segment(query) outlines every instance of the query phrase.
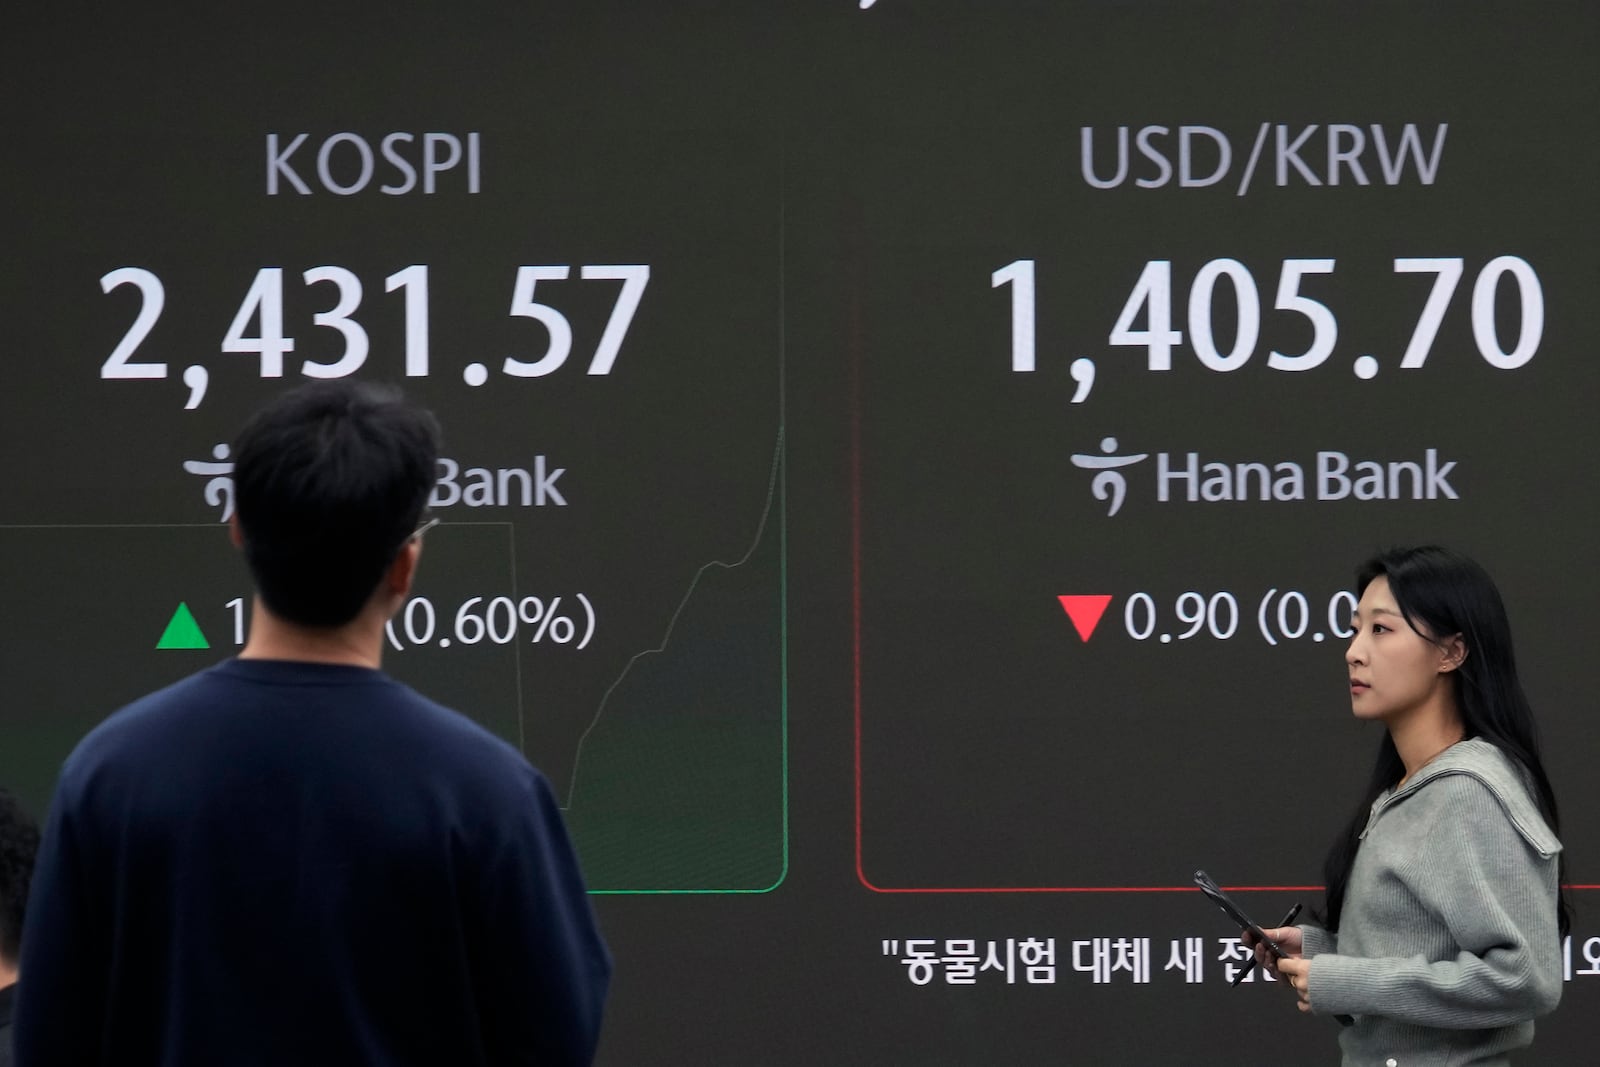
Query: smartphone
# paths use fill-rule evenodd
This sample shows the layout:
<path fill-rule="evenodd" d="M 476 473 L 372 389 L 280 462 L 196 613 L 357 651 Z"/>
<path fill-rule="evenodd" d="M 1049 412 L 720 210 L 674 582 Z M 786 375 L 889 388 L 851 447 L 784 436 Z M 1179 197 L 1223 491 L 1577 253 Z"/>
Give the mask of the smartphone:
<path fill-rule="evenodd" d="M 1246 915 L 1230 897 L 1220 889 L 1214 881 L 1201 869 L 1194 872 L 1193 880 L 1203 893 L 1219 906 L 1237 926 L 1248 930 L 1259 939 L 1276 958 L 1286 958 L 1288 954 L 1274 941 L 1267 937 L 1262 928 Z"/>

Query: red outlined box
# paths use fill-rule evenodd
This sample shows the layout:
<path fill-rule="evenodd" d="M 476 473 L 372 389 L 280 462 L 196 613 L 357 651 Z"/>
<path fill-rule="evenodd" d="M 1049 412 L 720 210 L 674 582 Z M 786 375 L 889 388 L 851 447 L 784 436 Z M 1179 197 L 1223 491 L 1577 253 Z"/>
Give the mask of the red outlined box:
<path fill-rule="evenodd" d="M 872 892 L 887 894 L 1069 894 L 1186 893 L 1200 891 L 1192 885 L 1091 886 L 1079 885 L 1017 886 L 887 886 L 874 883 L 866 873 L 864 861 L 862 775 L 862 631 L 862 526 L 861 428 L 862 422 L 860 369 L 861 355 L 860 305 L 852 307 L 850 349 L 850 446 L 851 576 L 852 644 L 854 847 L 856 878 Z M 1325 887 L 1318 885 L 1225 885 L 1227 892 L 1320 892 Z M 1598 890 L 1600 884 L 1566 884 L 1567 890 Z"/>

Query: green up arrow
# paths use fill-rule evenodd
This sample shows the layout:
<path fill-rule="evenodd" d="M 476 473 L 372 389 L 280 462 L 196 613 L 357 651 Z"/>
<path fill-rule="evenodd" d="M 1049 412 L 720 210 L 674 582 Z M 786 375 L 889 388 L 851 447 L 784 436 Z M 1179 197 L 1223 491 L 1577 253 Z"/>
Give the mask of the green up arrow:
<path fill-rule="evenodd" d="M 208 649 L 209 645 L 189 608 L 181 601 L 172 616 L 156 646 L 157 650 L 168 649 Z"/>

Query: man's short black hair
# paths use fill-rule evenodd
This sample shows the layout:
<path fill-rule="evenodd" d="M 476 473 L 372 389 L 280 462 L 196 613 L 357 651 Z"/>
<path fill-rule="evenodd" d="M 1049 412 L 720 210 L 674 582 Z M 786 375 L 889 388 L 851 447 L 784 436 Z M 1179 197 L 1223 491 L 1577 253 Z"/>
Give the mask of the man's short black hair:
<path fill-rule="evenodd" d="M 304 626 L 337 627 L 357 616 L 420 519 L 437 477 L 438 425 L 430 413 L 405 402 L 396 388 L 341 380 L 307 384 L 279 396 L 247 422 L 234 447 L 236 509 L 247 561 L 265 605 L 278 617 Z"/>
<path fill-rule="evenodd" d="M 0 959 L 14 966 L 19 958 L 21 937 L 32 872 L 40 838 L 38 826 L 12 795 L 0 788 Z"/>

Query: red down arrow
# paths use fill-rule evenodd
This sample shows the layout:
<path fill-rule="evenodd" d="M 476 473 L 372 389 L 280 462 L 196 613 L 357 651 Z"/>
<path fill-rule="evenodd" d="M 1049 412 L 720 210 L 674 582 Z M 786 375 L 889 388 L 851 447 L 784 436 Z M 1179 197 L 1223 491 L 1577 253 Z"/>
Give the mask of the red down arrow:
<path fill-rule="evenodd" d="M 1089 640 L 1112 599 L 1112 595 L 1080 595 L 1059 595 L 1060 602 L 1084 643 Z"/>

